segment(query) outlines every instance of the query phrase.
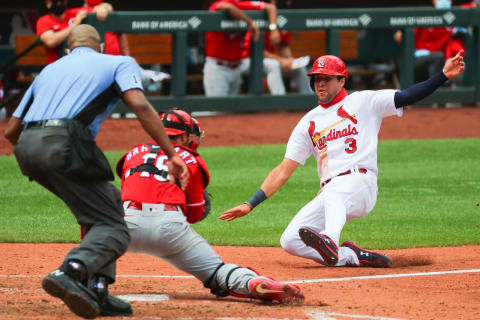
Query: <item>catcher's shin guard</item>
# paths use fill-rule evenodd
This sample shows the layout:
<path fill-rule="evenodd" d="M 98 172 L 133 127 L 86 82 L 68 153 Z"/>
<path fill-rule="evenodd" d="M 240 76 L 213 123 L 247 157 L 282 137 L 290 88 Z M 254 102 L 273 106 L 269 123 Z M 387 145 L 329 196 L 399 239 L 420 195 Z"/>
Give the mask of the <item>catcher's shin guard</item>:
<path fill-rule="evenodd" d="M 267 302 L 276 301 L 283 304 L 295 304 L 300 305 L 304 302 L 304 297 L 299 287 L 297 286 L 286 284 L 282 284 L 270 278 L 260 276 L 254 269 L 249 267 L 244 268 L 233 265 L 226 265 L 222 264 L 217 268 L 212 276 L 205 284 L 206 287 L 211 288 L 211 292 L 218 297 L 224 297 L 229 295 L 242 298 L 258 299 Z M 246 284 L 246 288 L 231 289 L 235 284 L 230 283 L 231 276 L 235 271 L 239 272 L 243 272 L 243 276 L 251 277 Z M 222 267 L 230 268 L 226 276 L 225 286 L 218 283 L 217 274 Z M 213 287 L 213 282 L 215 279 L 215 284 Z"/>

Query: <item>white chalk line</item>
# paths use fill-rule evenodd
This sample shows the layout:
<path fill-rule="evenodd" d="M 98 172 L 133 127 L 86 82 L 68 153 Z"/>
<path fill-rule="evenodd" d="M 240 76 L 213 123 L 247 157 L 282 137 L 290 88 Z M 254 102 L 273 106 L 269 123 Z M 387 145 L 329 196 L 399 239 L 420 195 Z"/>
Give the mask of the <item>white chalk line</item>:
<path fill-rule="evenodd" d="M 305 280 L 285 281 L 281 283 L 290 284 L 313 283 L 328 282 L 332 282 L 351 281 L 358 280 L 381 279 L 394 278 L 407 277 L 430 276 L 450 274 L 479 273 L 480 269 L 470 269 L 468 270 L 452 270 L 448 271 L 428 272 L 415 273 L 393 274 L 380 275 L 366 276 L 348 277 L 340 278 L 333 278 L 313 279 Z"/>
<path fill-rule="evenodd" d="M 407 273 L 399 274 L 390 274 L 380 275 L 362 276 L 335 278 L 305 279 L 306 280 L 279 281 L 282 283 L 289 284 L 315 283 L 328 282 L 354 281 L 357 280 L 382 279 L 406 277 L 431 276 L 439 275 L 454 274 L 479 273 L 480 269 L 469 269 L 467 270 L 451 270 L 432 272 Z M 117 275 L 117 278 L 152 278 L 175 279 L 194 279 L 194 276 L 166 275 Z M 46 276 L 44 275 L 10 275 L 0 274 L 0 278 L 38 278 Z"/>
<path fill-rule="evenodd" d="M 359 280 L 380 279 L 384 279 L 406 277 L 431 276 L 453 274 L 480 273 L 480 269 L 469 269 L 467 270 L 451 270 L 432 272 L 409 273 L 399 274 L 393 274 L 366 276 L 335 278 L 328 278 L 312 279 L 288 281 L 282 281 L 282 283 L 289 284 L 315 283 L 328 282 L 354 281 Z M 329 312 L 321 310 L 312 310 L 307 313 L 312 320 L 334 320 L 338 318 L 337 317 L 361 319 L 380 320 L 403 320 L 399 318 L 394 318 L 377 316 L 365 315 L 346 314 L 335 312 Z M 119 295 L 119 297 L 129 301 L 166 301 L 170 300 L 169 295 L 157 294 L 128 294 L 124 295 Z M 158 275 L 157 275 L 116 275 L 120 278 L 141 278 L 186 279 L 194 279 L 193 276 Z M 0 275 L 0 278 L 38 278 L 43 277 L 46 275 Z M 240 318 L 243 320 L 267 320 L 266 318 Z M 229 320 L 234 318 L 220 317 L 219 320 Z M 277 319 L 269 318 L 268 320 L 275 320 Z"/>

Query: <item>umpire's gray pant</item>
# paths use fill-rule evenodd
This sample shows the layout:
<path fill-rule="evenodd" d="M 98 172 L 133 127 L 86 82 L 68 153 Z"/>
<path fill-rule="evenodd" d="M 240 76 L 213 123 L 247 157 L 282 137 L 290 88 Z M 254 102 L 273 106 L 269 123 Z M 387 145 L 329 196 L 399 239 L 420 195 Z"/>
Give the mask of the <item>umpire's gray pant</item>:
<path fill-rule="evenodd" d="M 86 266 L 89 276 L 96 274 L 106 276 L 112 283 L 115 279 L 116 270 L 115 261 L 127 250 L 130 240 L 128 230 L 124 221 L 124 214 L 119 190 L 107 181 L 85 181 L 67 176 L 57 169 L 60 161 L 65 161 L 65 142 L 67 138 L 67 128 L 61 127 L 33 127 L 25 130 L 21 133 L 18 143 L 14 148 L 15 156 L 23 174 L 46 188 L 64 201 L 73 213 L 80 225 L 85 226 L 90 229 L 79 246 L 72 249 L 65 258 L 64 263 L 72 259 L 80 260 Z"/>

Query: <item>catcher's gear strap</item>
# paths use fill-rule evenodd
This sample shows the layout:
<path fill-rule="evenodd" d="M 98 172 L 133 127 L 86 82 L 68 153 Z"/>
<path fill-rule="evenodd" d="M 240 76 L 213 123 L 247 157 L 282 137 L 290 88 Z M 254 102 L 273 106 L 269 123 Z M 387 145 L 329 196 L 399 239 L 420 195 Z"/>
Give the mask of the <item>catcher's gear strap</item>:
<path fill-rule="evenodd" d="M 207 187 L 209 183 L 210 178 L 208 168 L 205 162 L 198 153 L 198 152 L 189 148 L 188 147 L 175 144 L 174 146 L 185 150 L 189 152 L 193 155 L 194 155 L 197 162 L 200 167 L 201 168 L 204 175 L 205 183 L 205 187 Z"/>
<path fill-rule="evenodd" d="M 204 283 L 204 287 L 207 288 L 211 289 L 212 294 L 216 294 L 211 288 L 211 284 L 216 275 L 218 271 L 224 264 L 223 261 L 222 263 L 218 265 L 211 277 Z"/>
<path fill-rule="evenodd" d="M 205 287 L 210 288 L 211 293 L 218 297 L 225 297 L 231 294 L 229 286 L 229 280 L 231 275 L 235 270 L 243 268 L 238 266 L 231 269 L 228 273 L 226 277 L 226 288 L 222 289 L 219 285 L 216 279 L 216 275 L 219 269 L 223 266 L 224 266 L 224 262 L 218 266 L 213 274 L 207 281 L 204 285 Z M 215 278 L 216 285 L 214 289 L 211 288 L 211 283 Z"/>
<path fill-rule="evenodd" d="M 158 169 L 157 167 L 152 164 L 150 164 L 146 163 L 148 164 L 143 164 L 134 168 L 131 168 L 129 174 L 130 175 L 136 172 L 147 172 L 151 174 L 158 175 L 166 179 L 167 179 L 168 175 L 168 173 L 167 171 Z"/>
<path fill-rule="evenodd" d="M 168 173 L 167 171 L 158 169 L 154 164 L 154 163 L 156 159 L 156 155 L 155 157 L 151 157 L 147 159 L 146 163 L 145 163 L 134 168 L 131 168 L 129 174 L 127 175 L 131 175 L 136 172 L 147 172 L 151 174 L 158 175 L 166 179 L 168 178 Z M 157 155 L 161 149 L 160 146 L 148 143 L 145 144 L 151 148 L 150 153 L 153 154 Z"/>
<path fill-rule="evenodd" d="M 449 79 L 442 73 L 444 72 L 439 72 L 427 80 L 413 85 L 403 90 L 397 91 L 395 92 L 394 99 L 395 107 L 399 108 L 413 104 L 417 102 L 426 97 L 432 93 L 444 83 Z"/>
<path fill-rule="evenodd" d="M 186 124 L 186 120 L 178 113 L 173 110 L 167 111 L 163 117 L 162 121 L 165 127 L 179 130 L 188 132 L 197 136 L 200 136 L 201 134 L 200 130 L 198 126 L 192 118 L 193 126 L 194 127 L 191 127 Z M 171 121 L 168 120 L 168 114 L 172 114 L 176 116 L 182 123 Z"/>
<path fill-rule="evenodd" d="M 205 204 L 204 207 L 204 212 L 202 216 L 201 220 L 205 219 L 208 215 L 211 209 L 211 204 L 210 195 L 205 188 L 204 193 Z"/>

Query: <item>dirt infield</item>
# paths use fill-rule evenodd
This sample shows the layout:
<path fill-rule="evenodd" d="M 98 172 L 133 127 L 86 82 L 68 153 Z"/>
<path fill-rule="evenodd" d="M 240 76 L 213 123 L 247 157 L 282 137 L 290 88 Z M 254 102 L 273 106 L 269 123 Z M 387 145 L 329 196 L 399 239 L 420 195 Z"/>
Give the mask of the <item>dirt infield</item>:
<path fill-rule="evenodd" d="M 111 291 L 133 301 L 134 319 L 374 319 L 480 319 L 480 246 L 463 246 L 465 247 L 432 248 L 384 251 L 394 260 L 394 267 L 387 269 L 361 268 L 327 268 L 310 261 L 291 256 L 279 248 L 214 247 L 225 261 L 253 267 L 260 273 L 273 277 L 278 280 L 298 284 L 305 293 L 306 299 L 304 306 L 288 306 L 270 305 L 233 297 L 216 299 L 199 282 L 160 260 L 145 255 L 127 254 L 119 259 L 117 281 Z M 69 244 L 0 244 L 0 319 L 76 319 L 60 301 L 45 294 L 40 285 L 42 277 L 60 264 L 61 260 L 73 245 Z M 203 146 L 285 143 L 292 129 L 303 114 L 298 112 L 279 112 L 262 114 L 241 114 L 198 118 L 207 133 Z M 423 109 L 407 110 L 403 119 L 388 118 L 383 121 L 380 139 L 415 138 L 463 138 L 480 136 L 480 108 L 463 108 L 459 109 Z M 136 120 L 108 120 L 104 125 L 97 140 L 103 150 L 123 150 L 148 138 Z M 11 147 L 4 139 L 0 139 L 0 154 L 11 154 Z M 0 121 L 2 133 L 6 122 Z"/>

